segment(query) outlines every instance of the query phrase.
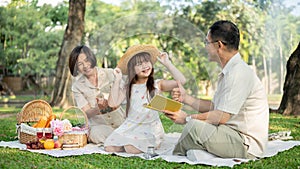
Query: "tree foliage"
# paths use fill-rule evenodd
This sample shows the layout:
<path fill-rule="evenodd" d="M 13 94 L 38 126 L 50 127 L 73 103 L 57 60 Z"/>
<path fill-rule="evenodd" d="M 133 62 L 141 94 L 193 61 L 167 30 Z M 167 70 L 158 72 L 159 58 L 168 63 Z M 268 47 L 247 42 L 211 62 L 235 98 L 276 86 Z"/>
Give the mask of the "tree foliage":
<path fill-rule="evenodd" d="M 60 46 L 60 42 L 62 38 L 63 32 L 59 30 L 54 30 L 55 27 L 59 26 L 58 24 L 53 22 L 51 17 L 46 16 L 55 12 L 56 7 L 54 8 L 48 5 L 45 5 L 41 7 L 36 6 L 36 3 L 16 5 L 18 6 L 11 5 L 1 10 L 1 21 L 1 42 L 2 43 L 1 48 L 3 49 L 0 59 L 4 63 L 2 63 L 9 71 L 9 75 L 28 76 L 30 75 L 47 76 L 53 75 L 56 64 L 57 56 Z M 65 22 L 62 18 L 61 23 Z M 67 9 L 66 7 L 61 6 L 62 8 Z"/>
<path fill-rule="evenodd" d="M 298 43 L 300 36 L 300 16 L 291 15 L 291 9 L 284 6 L 281 0 L 226 0 L 222 1 L 160 0 L 124 0 L 119 6 L 105 3 L 99 0 L 88 0 L 86 5 L 85 26 L 84 36 L 81 42 L 91 47 L 97 56 L 99 65 L 105 67 L 115 67 L 119 59 L 129 46 L 139 43 L 150 43 L 156 45 L 163 51 L 171 52 L 173 54 L 172 61 L 188 77 L 188 88 L 192 88 L 190 92 L 197 95 L 202 93 L 198 91 L 202 88 L 207 90 L 208 86 L 214 83 L 215 74 L 209 72 L 217 73 L 215 65 L 208 63 L 203 41 L 210 25 L 217 20 L 226 19 L 235 22 L 241 31 L 241 39 L 240 50 L 244 60 L 251 65 L 264 83 L 268 93 L 280 93 L 283 87 L 284 68 L 289 55 Z M 0 7 L 0 23 L 1 35 L 0 56 L 1 64 L 9 69 L 10 74 L 21 76 L 52 76 L 57 73 L 56 66 L 63 36 L 63 31 L 67 25 L 68 11 L 68 3 L 63 3 L 54 7 L 49 5 L 37 6 L 37 0 L 29 1 L 20 0 L 11 2 L 7 7 Z M 168 78 L 168 73 L 157 63 L 158 76 Z M 205 81 L 207 86 L 203 86 L 202 81 Z"/>

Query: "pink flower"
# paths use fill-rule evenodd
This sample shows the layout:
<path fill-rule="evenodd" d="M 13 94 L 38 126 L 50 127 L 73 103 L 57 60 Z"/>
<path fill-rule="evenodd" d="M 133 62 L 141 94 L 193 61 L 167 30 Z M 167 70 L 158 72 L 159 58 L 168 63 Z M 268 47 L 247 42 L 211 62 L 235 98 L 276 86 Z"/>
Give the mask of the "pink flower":
<path fill-rule="evenodd" d="M 58 136 L 62 136 L 64 132 L 63 131 L 61 128 L 55 128 L 54 130 L 53 128 L 53 133 Z"/>
<path fill-rule="evenodd" d="M 54 135 L 61 136 L 63 135 L 64 131 L 64 125 L 63 121 L 61 121 L 57 119 L 56 120 L 52 120 L 51 123 L 51 127 L 53 130 Z"/>

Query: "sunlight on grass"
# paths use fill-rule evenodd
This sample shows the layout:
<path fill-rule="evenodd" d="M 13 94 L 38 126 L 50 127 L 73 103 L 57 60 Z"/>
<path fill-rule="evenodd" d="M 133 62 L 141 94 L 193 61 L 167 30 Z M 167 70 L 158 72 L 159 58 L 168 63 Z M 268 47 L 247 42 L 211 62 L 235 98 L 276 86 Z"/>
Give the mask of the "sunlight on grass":
<path fill-rule="evenodd" d="M 291 129 L 289 128 L 278 126 L 270 126 L 269 129 L 270 131 L 274 131 L 270 133 L 281 131 L 288 131 Z"/>
<path fill-rule="evenodd" d="M 0 112 L 8 112 L 17 110 L 19 108 L 13 107 L 0 107 Z"/>
<path fill-rule="evenodd" d="M 270 116 L 269 134 L 270 133 L 282 131 L 291 131 L 291 135 L 295 138 L 294 139 L 300 140 L 300 130 L 299 132 L 300 126 L 300 117 L 288 116 L 284 116 L 280 114 L 271 113 Z"/>
<path fill-rule="evenodd" d="M 217 168 L 212 166 L 200 165 L 191 165 L 184 163 L 173 163 L 165 161 L 161 159 L 149 160 L 145 160 L 137 158 L 125 158 L 111 155 L 95 154 L 57 158 L 46 155 L 25 151 L 21 151 L 17 149 L 0 147 L 0 168 L 206 168 Z M 234 166 L 234 168 L 242 169 L 247 168 L 299 168 L 300 164 L 300 146 L 296 146 L 290 150 L 278 153 L 278 155 L 271 157 Z M 270 113 L 270 132 L 286 131 L 290 130 L 294 140 L 300 140 L 300 117 L 286 116 L 278 114 Z M 16 140 L 15 126 L 16 122 L 16 117 L 9 117 L 7 118 L 1 119 L 0 127 L 3 134 L 0 134 L 0 140 L 5 141 L 9 141 Z M 166 132 L 171 132 L 175 126 L 173 122 L 162 114 L 160 114 L 161 119 Z M 59 115 L 64 109 L 53 109 L 53 113 Z M 219 168 L 228 168 L 226 167 L 216 167 Z"/>
<path fill-rule="evenodd" d="M 0 114 L 6 114 L 13 113 L 17 113 L 21 111 L 21 108 L 13 107 L 0 107 Z"/>
<path fill-rule="evenodd" d="M 24 101 L 26 102 L 31 100 L 40 99 L 48 101 L 50 100 L 50 97 L 49 96 L 37 95 L 15 95 L 13 96 L 0 96 L 0 102 L 16 101 L 20 101 L 24 102 Z"/>

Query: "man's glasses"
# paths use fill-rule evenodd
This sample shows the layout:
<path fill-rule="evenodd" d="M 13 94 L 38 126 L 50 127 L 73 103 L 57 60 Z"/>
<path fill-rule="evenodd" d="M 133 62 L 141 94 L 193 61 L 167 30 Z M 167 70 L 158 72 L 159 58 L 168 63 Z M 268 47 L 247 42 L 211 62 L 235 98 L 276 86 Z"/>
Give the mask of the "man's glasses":
<path fill-rule="evenodd" d="M 211 42 L 206 39 L 204 41 L 206 46 L 211 43 L 215 43 L 219 41 L 225 45 L 227 45 L 227 43 L 223 41 L 219 40 L 213 41 Z"/>

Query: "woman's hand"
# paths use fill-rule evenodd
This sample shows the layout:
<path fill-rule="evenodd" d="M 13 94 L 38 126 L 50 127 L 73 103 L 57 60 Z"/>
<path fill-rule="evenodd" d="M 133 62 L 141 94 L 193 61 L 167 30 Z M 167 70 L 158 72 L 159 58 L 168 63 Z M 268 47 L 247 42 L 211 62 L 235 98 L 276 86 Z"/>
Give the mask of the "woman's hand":
<path fill-rule="evenodd" d="M 98 107 L 100 110 L 100 111 L 107 108 L 108 106 L 108 101 L 104 98 L 96 98 L 97 103 Z"/>

